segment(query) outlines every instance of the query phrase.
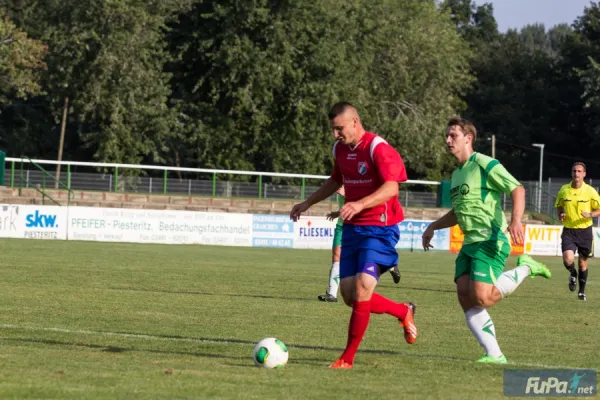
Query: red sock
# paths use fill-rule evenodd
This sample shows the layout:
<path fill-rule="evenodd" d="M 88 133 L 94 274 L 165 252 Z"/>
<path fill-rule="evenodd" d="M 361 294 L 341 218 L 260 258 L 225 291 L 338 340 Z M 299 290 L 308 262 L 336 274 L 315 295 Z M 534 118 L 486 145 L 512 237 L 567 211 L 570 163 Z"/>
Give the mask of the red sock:
<path fill-rule="evenodd" d="M 370 312 L 377 314 L 389 314 L 403 321 L 406 316 L 408 311 L 408 307 L 402 303 L 398 303 L 391 301 L 391 300 L 376 293 L 373 293 L 371 300 L 371 307 Z"/>
<path fill-rule="evenodd" d="M 353 309 L 350 321 L 348 333 L 348 340 L 346 348 L 341 358 L 352 365 L 359 346 L 362 340 L 368 325 L 370 317 L 370 301 L 365 301 L 361 302 L 353 301 Z"/>

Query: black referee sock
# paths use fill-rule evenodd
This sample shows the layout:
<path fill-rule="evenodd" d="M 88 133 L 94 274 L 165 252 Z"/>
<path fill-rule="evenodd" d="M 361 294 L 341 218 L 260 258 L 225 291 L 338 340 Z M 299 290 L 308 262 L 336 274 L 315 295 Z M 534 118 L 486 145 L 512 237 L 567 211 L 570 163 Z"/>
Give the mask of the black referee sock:
<path fill-rule="evenodd" d="M 569 265 L 568 265 L 564 263 L 565 268 L 569 271 L 571 276 L 576 278 L 577 277 L 577 273 L 575 269 L 575 264 L 574 262 Z"/>
<path fill-rule="evenodd" d="M 580 268 L 579 273 L 579 279 L 578 277 L 579 285 L 579 289 L 578 293 L 585 293 L 585 289 L 588 272 L 588 270 L 582 271 Z"/>

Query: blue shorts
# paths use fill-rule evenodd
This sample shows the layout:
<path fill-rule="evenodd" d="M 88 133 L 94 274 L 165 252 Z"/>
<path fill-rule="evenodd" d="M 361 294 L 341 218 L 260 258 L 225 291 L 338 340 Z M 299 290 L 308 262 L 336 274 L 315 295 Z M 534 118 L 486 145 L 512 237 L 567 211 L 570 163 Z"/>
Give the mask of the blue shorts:
<path fill-rule="evenodd" d="M 398 254 L 395 247 L 398 242 L 400 233 L 397 225 L 389 226 L 365 226 L 348 224 L 344 224 L 343 229 L 341 254 L 340 269 L 340 279 L 354 276 L 359 273 L 367 273 L 373 276 L 377 279 L 380 274 L 396 266 L 398 262 Z"/>

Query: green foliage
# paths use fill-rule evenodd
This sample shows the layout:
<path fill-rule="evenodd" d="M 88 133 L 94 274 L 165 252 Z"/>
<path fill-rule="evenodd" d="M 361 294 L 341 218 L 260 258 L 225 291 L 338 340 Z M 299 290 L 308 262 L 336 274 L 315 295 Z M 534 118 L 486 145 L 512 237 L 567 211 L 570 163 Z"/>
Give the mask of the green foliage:
<path fill-rule="evenodd" d="M 442 136 L 443 122 L 463 105 L 458 95 L 471 81 L 467 65 L 468 49 L 447 19 L 428 2 L 378 0 L 369 2 L 308 1 L 302 2 L 271 2 L 265 0 L 242 3 L 237 1 L 197 2 L 191 12 L 181 17 L 170 32 L 172 49 L 178 62 L 171 65 L 175 92 L 184 119 L 199 121 L 182 125 L 187 139 L 179 148 L 190 158 L 196 158 L 202 166 L 322 174 L 330 170 L 331 137 L 326 116 L 329 107 L 337 100 L 349 100 L 358 107 L 368 129 L 378 132 L 399 148 L 411 169 L 422 175 L 434 174 L 440 170 L 444 156 Z"/>
<path fill-rule="evenodd" d="M 537 179 L 537 156 L 530 143 L 546 143 L 547 174 L 564 175 L 574 157 L 590 160 L 591 174 L 600 170 L 594 159 L 600 148 L 600 70 L 600 9 L 593 1 L 572 27 L 563 24 L 547 30 L 542 24 L 499 33 L 491 4 L 465 0 L 425 1 L 403 0 L 165 0 L 63 0 L 0 0 L 3 15 L 0 21 L 0 144 L 11 154 L 55 159 L 63 107 L 68 98 L 64 159 L 130 163 L 151 163 L 192 167 L 325 174 L 330 172 L 332 139 L 326 115 L 331 104 L 344 99 L 357 105 L 366 128 L 385 137 L 401 152 L 412 178 L 442 179 L 454 167 L 454 160 L 447 154 L 442 137 L 447 119 L 459 113 L 474 121 L 480 133 L 479 150 L 490 154 L 490 143 L 485 136 L 497 135 L 497 157 L 521 179 Z"/>
<path fill-rule="evenodd" d="M 16 28 L 13 22 L 0 10 L 0 103 L 8 102 L 7 96 L 11 96 L 22 99 L 32 95 L 39 95 L 42 91 L 40 84 L 40 74 L 47 67 L 43 61 L 46 51 L 46 47 L 38 41 L 30 39 L 26 33 Z"/>

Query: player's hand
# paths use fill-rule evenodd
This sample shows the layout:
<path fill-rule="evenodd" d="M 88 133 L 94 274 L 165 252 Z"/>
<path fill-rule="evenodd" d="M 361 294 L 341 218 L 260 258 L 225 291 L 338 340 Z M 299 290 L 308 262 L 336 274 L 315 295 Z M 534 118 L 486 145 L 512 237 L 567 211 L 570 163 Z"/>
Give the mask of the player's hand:
<path fill-rule="evenodd" d="M 339 211 L 335 211 L 327 214 L 326 217 L 329 221 L 333 221 L 333 220 L 338 218 L 339 216 Z"/>
<path fill-rule="evenodd" d="M 422 243 L 424 251 L 427 251 L 433 247 L 430 243 L 433 238 L 434 234 L 434 230 L 429 228 L 432 226 L 430 224 L 427 229 L 425 231 L 422 236 Z"/>
<path fill-rule="evenodd" d="M 587 218 L 592 218 L 592 213 L 590 212 L 586 212 L 582 211 L 581 213 L 582 217 Z"/>
<path fill-rule="evenodd" d="M 516 221 L 510 223 L 507 230 L 509 232 L 513 242 L 515 245 L 519 245 L 523 244 L 524 240 L 524 236 L 523 229 L 522 225 L 520 221 Z"/>
<path fill-rule="evenodd" d="M 344 204 L 344 206 L 340 209 L 339 213 L 339 217 L 340 217 L 344 220 L 350 220 L 356 215 L 361 212 L 364 208 L 360 202 L 351 202 Z"/>
<path fill-rule="evenodd" d="M 559 214 L 559 218 L 562 223 L 565 220 L 566 214 L 563 212 Z"/>
<path fill-rule="evenodd" d="M 303 202 L 302 203 L 296 204 L 292 209 L 290 213 L 290 219 L 292 219 L 295 223 L 300 218 L 301 214 L 308 210 L 310 207 L 309 203 Z"/>

